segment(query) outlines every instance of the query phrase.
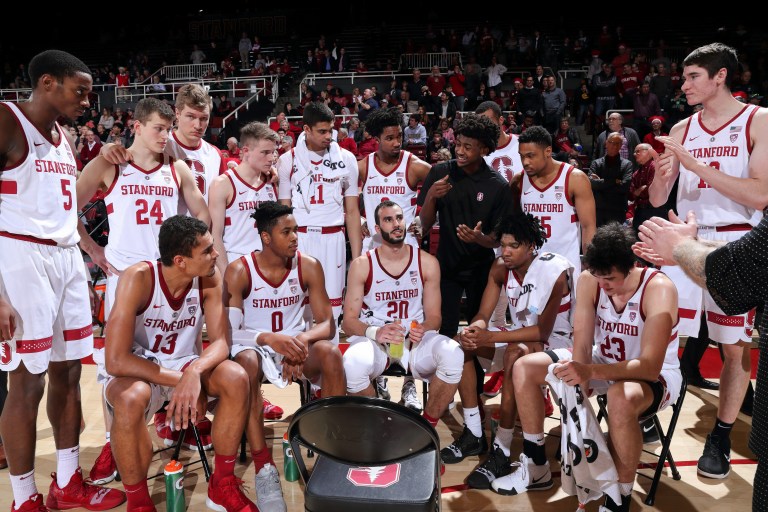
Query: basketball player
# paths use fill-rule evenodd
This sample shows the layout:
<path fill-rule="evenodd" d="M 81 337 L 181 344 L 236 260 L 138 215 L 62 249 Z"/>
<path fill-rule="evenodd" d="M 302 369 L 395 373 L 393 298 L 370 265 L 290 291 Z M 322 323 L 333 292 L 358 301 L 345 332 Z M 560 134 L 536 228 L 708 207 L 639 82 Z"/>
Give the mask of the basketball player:
<path fill-rule="evenodd" d="M 402 208 L 393 201 L 382 201 L 374 210 L 373 217 L 376 222 L 376 230 L 383 244 L 352 261 L 348 277 L 348 291 L 345 299 L 343 329 L 349 337 L 350 346 L 344 355 L 344 368 L 347 378 L 347 393 L 356 395 L 375 396 L 371 380 L 380 375 L 395 358 L 388 355 L 387 344 L 406 344 L 399 362 L 417 378 L 430 382 L 430 392 L 423 416 L 434 426 L 446 410 L 456 391 L 460 380 L 463 355 L 458 342 L 437 332 L 441 325 L 440 302 L 440 269 L 437 260 L 431 255 L 405 242 L 406 224 Z"/>
<path fill-rule="evenodd" d="M 204 200 L 196 186 L 194 177 L 185 163 L 163 154 L 175 119 L 172 107 L 155 98 L 145 98 L 137 104 L 134 115 L 135 139 L 127 153 L 130 157 L 128 162 L 118 165 L 111 164 L 102 156 L 98 156 L 86 166 L 77 182 L 78 208 L 84 207 L 98 190 L 103 192 L 110 226 L 109 241 L 106 247 L 101 247 L 88 234 L 84 226 L 80 222 L 81 248 L 106 272 L 105 314 L 108 318 L 113 305 L 119 277 L 126 268 L 141 261 L 156 261 L 159 257 L 158 236 L 162 222 L 177 213 L 180 199 L 189 207 L 190 212 L 206 224 L 210 224 L 210 216 Z M 109 415 L 105 415 L 107 441 L 90 472 L 91 481 L 106 483 L 115 478 L 117 469 L 110 455 L 110 434 Z M 94 349 L 94 359 L 97 364 L 97 381 L 103 384 L 107 377 L 104 367 L 104 345 Z M 170 430 L 160 430 L 167 436 L 166 441 L 172 442 Z M 210 434 L 206 433 L 206 445 L 210 445 Z"/>
<path fill-rule="evenodd" d="M 510 474 L 494 480 L 490 486 L 496 493 L 508 495 L 551 488 L 553 483 L 544 447 L 544 413 L 540 387 L 545 381 L 549 365 L 559 363 L 553 374 L 570 386 L 580 385 L 582 390 L 591 389 L 600 394 L 607 394 L 608 404 L 609 449 L 618 473 L 621 503 L 615 503 L 609 496 L 601 510 L 616 512 L 629 510 L 632 489 L 643 444 L 640 421 L 662 410 L 677 400 L 682 381 L 677 354 L 678 347 L 677 322 L 677 294 L 673 282 L 662 273 L 653 269 L 636 266 L 632 246 L 636 239 L 632 230 L 614 222 L 598 228 L 585 254 L 586 271 L 580 275 L 575 308 L 573 350 L 560 348 L 522 357 L 514 365 L 512 376 L 524 438 L 519 467 Z"/>
<path fill-rule="evenodd" d="M 208 486 L 207 505 L 215 510 L 234 512 L 259 510 L 246 497 L 233 471 L 249 408 L 248 376 L 243 368 L 228 359 L 230 346 L 227 337 L 227 320 L 222 299 L 222 280 L 216 268 L 217 253 L 207 223 L 181 214 L 164 220 L 159 233 L 160 260 L 137 263 L 124 271 L 118 285 L 115 304 L 108 321 L 106 352 L 106 368 L 109 376 L 104 390 L 108 409 L 112 417 L 112 443 L 115 457 L 128 498 L 127 511 L 155 512 L 147 484 L 147 473 L 152 457 L 152 443 L 145 424 L 167 400 L 167 422 L 178 431 L 205 415 L 209 395 L 218 399 L 212 432 L 215 449 L 214 471 Z M 203 326 L 202 315 L 204 308 L 209 344 L 202 352 L 197 347 L 197 337 Z"/>
<path fill-rule="evenodd" d="M 74 143 L 56 122 L 59 117 L 75 119 L 88 110 L 92 79 L 89 67 L 71 54 L 57 50 L 48 50 L 34 56 L 28 68 L 34 93 L 29 101 L 18 104 L 2 103 L 0 114 L 0 251 L 3 256 L 0 268 L 0 369 L 8 372 L 9 390 L 0 421 L 0 428 L 7 458 L 13 496 L 12 510 L 43 511 L 52 508 L 86 507 L 91 510 L 109 510 L 125 501 L 125 495 L 117 490 L 101 488 L 84 482 L 79 464 L 79 441 L 81 417 L 79 384 L 82 358 L 91 354 L 93 346 L 88 288 L 83 260 L 78 246 L 75 182 L 77 171 Z M 46 372 L 49 378 L 47 411 L 55 442 L 57 466 L 45 505 L 36 485 L 34 473 L 38 407 L 44 393 Z"/>
<path fill-rule="evenodd" d="M 223 275 L 227 264 L 255 250 L 261 250 L 261 240 L 256 231 L 257 227 L 251 215 L 262 201 L 277 201 L 277 192 L 275 186 L 268 181 L 275 158 L 275 148 L 279 140 L 278 135 L 265 124 L 252 121 L 240 130 L 241 152 L 241 162 L 236 168 L 227 170 L 224 174 L 215 179 L 210 189 L 209 204 L 212 221 L 212 232 L 219 256 L 217 263 Z"/>
<path fill-rule="evenodd" d="M 496 102 L 492 101 L 484 101 L 475 109 L 475 113 L 487 117 L 500 126 L 500 132 L 496 149 L 484 157 L 487 164 L 496 171 L 508 182 L 512 181 L 513 176 L 518 173 L 522 172 L 523 167 L 519 152 L 518 136 L 514 134 L 507 134 L 504 130 L 504 119 L 502 110 Z"/>
<path fill-rule="evenodd" d="M 249 374 L 252 403 L 248 416 L 246 432 L 254 463 L 259 510 L 266 512 L 286 510 L 277 470 L 271 457 L 271 447 L 265 444 L 262 408 L 261 382 L 265 379 L 281 388 L 303 376 L 322 389 L 323 396 L 345 395 L 345 384 L 341 353 L 330 341 L 336 328 L 325 287 L 323 269 L 317 260 L 298 251 L 298 227 L 291 208 L 273 201 L 264 201 L 253 214 L 261 238 L 262 250 L 252 252 L 231 262 L 227 268 L 225 297 L 233 335 L 232 356 Z M 307 301 L 316 323 L 307 325 L 303 313 Z"/>
<path fill-rule="evenodd" d="M 669 137 L 657 137 L 666 147 L 656 166 L 656 177 L 649 190 L 649 200 L 654 207 L 665 203 L 678 176 L 677 209 L 683 214 L 692 211 L 698 222 L 698 237 L 705 240 L 732 241 L 741 237 L 757 224 L 768 201 L 768 174 L 764 169 L 768 156 L 768 111 L 753 105 L 743 105 L 731 95 L 730 84 L 739 67 L 735 49 L 715 42 L 695 50 L 684 59 L 683 90 L 690 105 L 703 104 L 703 110 L 680 122 L 671 131 Z M 716 422 L 705 444 L 704 453 L 698 462 L 697 470 L 700 475 L 712 478 L 725 478 L 730 472 L 730 432 L 739 412 L 750 378 L 750 349 L 754 311 L 736 316 L 726 315 L 716 304 L 708 292 L 691 281 L 678 266 L 663 268 L 678 286 L 680 303 L 680 334 L 689 336 L 687 343 L 692 343 L 699 334 L 701 315 L 705 314 L 710 338 L 721 344 L 724 362 L 720 378 L 720 398 Z"/>
<path fill-rule="evenodd" d="M 304 128 L 293 150 L 280 156 L 277 166 L 279 178 L 279 202 L 294 208 L 294 216 L 299 226 L 299 250 L 318 259 L 325 273 L 326 279 L 325 283 L 333 310 L 333 319 L 338 319 L 341 312 L 346 263 L 346 247 L 343 228 L 345 224 L 353 259 L 360 255 L 362 241 L 358 191 L 358 176 L 357 162 L 354 155 L 331 140 L 334 118 L 333 112 L 324 104 L 310 103 L 305 108 L 303 115 Z M 338 331 L 332 340 L 338 345 Z"/>
<path fill-rule="evenodd" d="M 473 488 L 488 489 L 492 481 L 511 472 L 509 456 L 517 410 L 514 397 L 512 368 L 516 360 L 527 354 L 572 346 L 572 329 L 570 319 L 572 297 L 573 265 L 563 257 L 552 253 L 542 253 L 538 250 L 546 241 L 545 233 L 537 218 L 530 214 L 516 213 L 503 218 L 496 229 L 501 245 L 501 257 L 495 261 L 489 275 L 479 312 L 459 337 L 465 353 L 465 362 L 459 391 L 464 412 L 465 428 L 459 439 L 440 452 L 444 463 L 458 463 L 467 456 L 486 452 L 486 442 L 482 429 L 475 387 L 476 377 L 472 357 L 477 356 L 485 371 L 504 369 L 499 423 L 493 448 L 488 459 L 468 476 L 468 485 Z M 501 289 L 504 293 L 512 321 L 510 328 L 489 327 L 489 322 Z"/>

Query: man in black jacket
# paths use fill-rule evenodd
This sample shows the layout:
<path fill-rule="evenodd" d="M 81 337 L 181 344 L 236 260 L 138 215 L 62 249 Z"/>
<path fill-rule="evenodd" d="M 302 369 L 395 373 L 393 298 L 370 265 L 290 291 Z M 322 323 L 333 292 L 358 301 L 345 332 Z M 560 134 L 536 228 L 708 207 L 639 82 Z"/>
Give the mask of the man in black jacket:
<path fill-rule="evenodd" d="M 622 143 L 622 136 L 616 132 L 609 134 L 605 142 L 606 155 L 592 162 L 588 175 L 590 179 L 595 199 L 596 211 L 596 222 L 597 228 L 612 221 L 624 223 L 628 206 L 628 193 L 633 172 L 632 162 L 621 157 L 619 153 Z"/>

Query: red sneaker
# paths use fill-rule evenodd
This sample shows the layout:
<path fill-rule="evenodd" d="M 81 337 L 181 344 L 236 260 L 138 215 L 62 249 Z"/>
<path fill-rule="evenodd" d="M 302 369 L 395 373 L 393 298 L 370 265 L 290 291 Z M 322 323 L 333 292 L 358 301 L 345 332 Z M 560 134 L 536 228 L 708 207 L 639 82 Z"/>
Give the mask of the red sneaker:
<path fill-rule="evenodd" d="M 243 491 L 243 481 L 239 479 L 236 476 L 232 475 L 221 479 L 215 483 L 212 477 L 208 487 L 208 492 L 206 502 L 207 508 L 221 512 L 260 512 L 255 504 L 246 497 Z"/>
<path fill-rule="evenodd" d="M 92 484 L 102 485 L 108 483 L 115 479 L 118 473 L 114 459 L 111 450 L 111 446 L 109 442 L 107 442 L 102 449 L 100 454 L 95 461 L 89 473 L 89 477 Z"/>
<path fill-rule="evenodd" d="M 495 397 L 500 393 L 502 386 L 503 382 L 504 372 L 502 371 L 490 373 L 490 378 L 483 386 L 483 395 L 490 397 Z"/>
<path fill-rule="evenodd" d="M 165 425 L 166 415 L 164 411 L 154 414 L 154 422 L 157 435 L 163 441 L 166 446 L 173 446 L 178 441 L 179 431 L 173 431 L 170 427 Z M 207 417 L 203 417 L 196 425 L 198 429 L 204 451 L 212 449 L 211 422 Z M 197 450 L 197 446 L 192 429 L 186 431 L 182 447 L 191 450 Z"/>
<path fill-rule="evenodd" d="M 264 419 L 271 420 L 276 420 L 281 419 L 284 413 L 283 409 L 279 406 L 273 404 L 264 396 L 262 391 L 263 409 Z"/>
<path fill-rule="evenodd" d="M 546 387 L 544 392 L 545 412 L 545 416 L 548 417 L 553 414 L 555 409 L 551 397 L 548 386 Z"/>
<path fill-rule="evenodd" d="M 83 481 L 82 471 L 79 467 L 66 486 L 61 489 L 57 484 L 55 472 L 51 474 L 53 480 L 50 486 L 48 495 L 46 499 L 46 506 L 51 509 L 64 510 L 81 507 L 93 511 L 102 511 L 114 508 L 126 501 L 125 493 L 118 490 L 92 485 Z"/>
<path fill-rule="evenodd" d="M 48 512 L 48 508 L 44 505 L 43 500 L 42 494 L 37 494 L 31 496 L 17 510 L 16 505 L 14 500 L 11 508 L 11 512 Z"/>

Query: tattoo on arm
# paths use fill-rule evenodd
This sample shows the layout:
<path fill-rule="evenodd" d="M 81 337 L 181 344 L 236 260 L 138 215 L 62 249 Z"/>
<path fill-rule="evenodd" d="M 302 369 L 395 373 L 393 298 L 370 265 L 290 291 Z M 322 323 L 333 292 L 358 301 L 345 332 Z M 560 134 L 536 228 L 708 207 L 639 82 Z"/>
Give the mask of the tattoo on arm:
<path fill-rule="evenodd" d="M 675 261 L 695 283 L 706 289 L 706 283 L 705 266 L 707 256 L 717 248 L 725 244 L 725 242 L 689 239 L 679 244 L 673 251 L 673 257 Z"/>

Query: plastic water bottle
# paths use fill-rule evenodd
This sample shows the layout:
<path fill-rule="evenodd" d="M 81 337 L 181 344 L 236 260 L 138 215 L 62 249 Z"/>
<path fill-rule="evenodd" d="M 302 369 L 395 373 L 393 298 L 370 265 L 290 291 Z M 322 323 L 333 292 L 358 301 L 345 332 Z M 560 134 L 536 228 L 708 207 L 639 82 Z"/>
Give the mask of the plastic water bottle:
<path fill-rule="evenodd" d="M 390 343 L 388 349 L 389 356 L 393 359 L 401 359 L 404 354 L 404 335 L 398 343 Z M 400 325 L 401 323 L 401 318 L 395 318 L 393 323 Z"/>
<path fill-rule="evenodd" d="M 183 485 L 184 476 L 183 471 L 183 466 L 179 461 L 172 460 L 165 465 L 164 474 L 166 490 L 166 508 L 167 512 L 183 512 L 186 510 L 185 503 L 185 499 Z"/>
<path fill-rule="evenodd" d="M 299 472 L 297 464 L 293 454 L 292 447 L 289 441 L 287 431 L 283 437 L 284 467 L 284 477 L 286 481 L 293 482 L 299 480 Z"/>

